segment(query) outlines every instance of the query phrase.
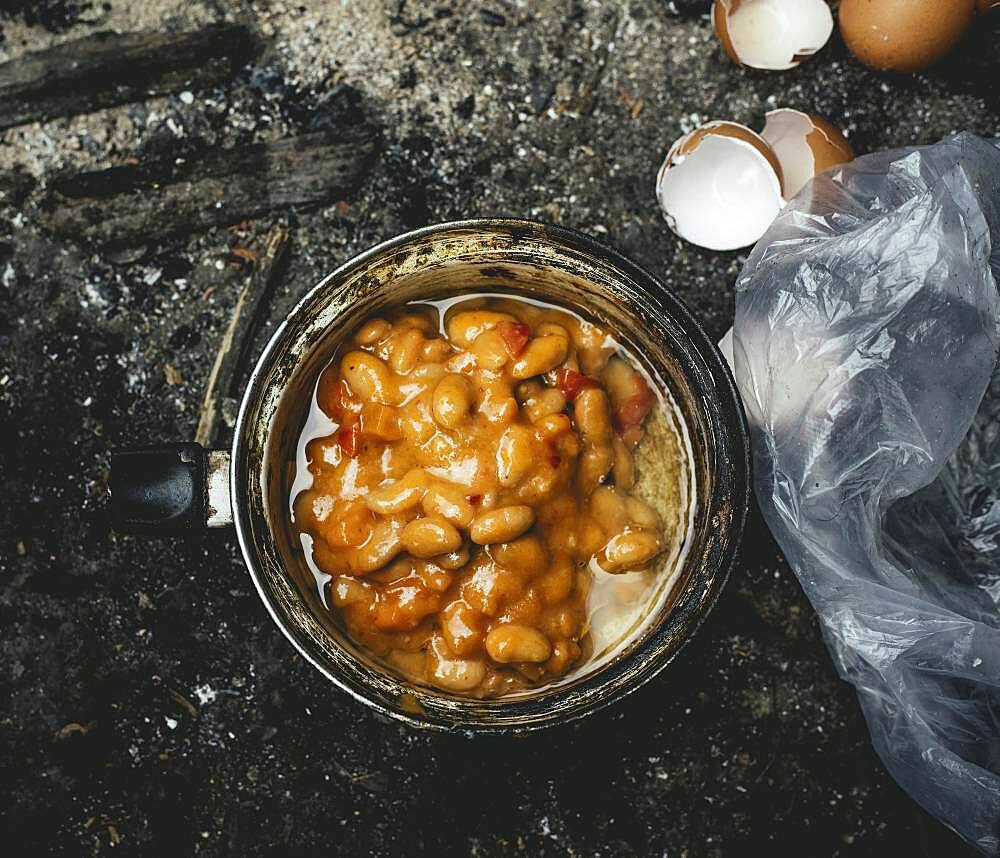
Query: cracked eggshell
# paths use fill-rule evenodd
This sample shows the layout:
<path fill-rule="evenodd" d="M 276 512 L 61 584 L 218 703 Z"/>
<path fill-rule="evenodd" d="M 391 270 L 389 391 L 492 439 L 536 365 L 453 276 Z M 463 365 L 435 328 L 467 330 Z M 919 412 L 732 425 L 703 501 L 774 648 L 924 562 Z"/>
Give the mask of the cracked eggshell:
<path fill-rule="evenodd" d="M 985 14 L 994 11 L 1000 10 L 1000 0 L 978 0 L 977 8 L 980 13 Z"/>
<path fill-rule="evenodd" d="M 906 73 L 923 70 L 935 64 L 952 52 L 965 36 L 976 16 L 977 0 L 869 0 L 842 0 L 839 13 L 840 29 L 847 47 L 862 63 L 876 70 Z"/>
<path fill-rule="evenodd" d="M 770 145 L 780 163 L 785 198 L 790 199 L 797 195 L 804 185 L 816 175 L 834 166 L 852 161 L 855 156 L 853 149 L 840 130 L 821 117 L 790 109 L 778 109 L 767 113 L 765 126 L 760 136 Z"/>
<path fill-rule="evenodd" d="M 832 14 L 825 0 L 715 0 L 712 10 L 713 25 L 725 52 L 736 63 L 764 70 L 783 70 L 793 68 L 823 48 L 831 36 L 834 24 Z"/>
<path fill-rule="evenodd" d="M 711 250 L 734 250 L 754 244 L 761 237 L 783 206 L 781 168 L 777 157 L 762 137 L 744 126 L 730 122 L 712 122 L 695 130 L 678 140 L 669 151 L 658 175 L 656 189 L 657 197 L 669 226 L 676 235 L 692 243 Z"/>

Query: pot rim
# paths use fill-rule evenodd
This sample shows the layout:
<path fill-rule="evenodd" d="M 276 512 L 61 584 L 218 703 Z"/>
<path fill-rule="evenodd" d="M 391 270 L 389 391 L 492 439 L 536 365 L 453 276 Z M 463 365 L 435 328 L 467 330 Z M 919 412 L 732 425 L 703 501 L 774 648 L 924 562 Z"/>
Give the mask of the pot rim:
<path fill-rule="evenodd" d="M 230 480 L 234 526 L 243 559 L 258 594 L 275 624 L 298 653 L 337 687 L 357 701 L 386 716 L 422 729 L 471 734 L 505 734 L 527 732 L 569 723 L 610 706 L 641 688 L 662 672 L 691 641 L 715 605 L 728 580 L 736 560 L 749 511 L 751 483 L 750 435 L 744 410 L 730 368 L 716 346 L 684 303 L 656 276 L 609 245 L 573 228 L 523 218 L 483 217 L 437 223 L 396 235 L 348 259 L 310 288 L 279 323 L 260 354 L 249 377 L 239 410 L 230 457 Z M 387 256 L 396 249 L 424 237 L 456 230 L 491 232 L 544 231 L 545 238 L 566 248 L 584 252 L 620 270 L 662 304 L 678 323 L 709 370 L 732 448 L 732 475 L 728 495 L 733 506 L 730 536 L 715 567 L 715 581 L 698 608 L 683 638 L 672 651 L 659 650 L 655 627 L 628 657 L 637 659 L 650 649 L 657 650 L 628 682 L 615 684 L 608 692 L 566 712 L 557 712 L 521 725 L 480 723 L 448 724 L 384 704 L 330 670 L 304 646 L 289 619 L 278 610 L 264 583 L 249 526 L 247 503 L 249 495 L 240 472 L 249 412 L 267 389 L 260 380 L 270 368 L 273 354 L 291 323 L 313 298 L 330 283 Z M 489 701 L 497 708 L 517 706 L 518 699 Z"/>

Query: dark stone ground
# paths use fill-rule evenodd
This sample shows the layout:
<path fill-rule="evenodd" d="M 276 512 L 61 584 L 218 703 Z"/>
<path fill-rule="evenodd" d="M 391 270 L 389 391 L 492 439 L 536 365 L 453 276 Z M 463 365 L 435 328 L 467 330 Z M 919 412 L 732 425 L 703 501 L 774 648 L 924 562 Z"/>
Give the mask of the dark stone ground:
<path fill-rule="evenodd" d="M 110 446 L 192 437 L 205 378 L 242 277 L 229 248 L 238 238 L 222 228 L 128 263 L 47 237 L 23 177 L 44 181 L 54 172 L 302 131 L 318 114 L 337 124 L 363 114 L 384 126 L 386 146 L 373 172 L 352 199 L 315 212 L 277 212 L 247 228 L 258 235 L 281 218 L 293 228 L 290 267 L 269 312 L 272 323 L 324 272 L 374 242 L 427 222 L 498 212 L 559 221 L 606 238 L 663 277 L 716 337 L 731 323 L 732 285 L 743 256 L 702 252 L 669 236 L 652 197 L 654 174 L 667 144 L 701 119 L 730 118 L 759 125 L 764 110 L 778 104 L 815 110 L 850 130 L 858 152 L 936 139 L 960 128 L 1000 136 L 998 29 L 984 25 L 959 56 L 932 73 L 902 80 L 875 76 L 853 62 L 837 38 L 806 68 L 774 76 L 733 67 L 716 47 L 700 2 L 561 0 L 283 2 L 220 0 L 68 3 L 7 1 L 0 8 L 2 59 L 106 27 L 185 28 L 224 18 L 246 18 L 270 40 L 270 52 L 230 86 L 7 131 L 0 136 L 0 607 L 0 821 L 5 854 L 403 855 L 458 854 L 742 856 L 760 849 L 792 856 L 963 855 L 966 848 L 897 789 L 874 756 L 851 689 L 836 679 L 810 607 L 759 519 L 752 520 L 742 559 L 716 610 L 678 664 L 633 698 L 580 724 L 518 740 L 476 741 L 422 734 L 373 715 L 336 691 L 297 658 L 258 603 L 232 537 L 222 531 L 181 541 L 144 542 L 109 533 L 103 508 Z"/>

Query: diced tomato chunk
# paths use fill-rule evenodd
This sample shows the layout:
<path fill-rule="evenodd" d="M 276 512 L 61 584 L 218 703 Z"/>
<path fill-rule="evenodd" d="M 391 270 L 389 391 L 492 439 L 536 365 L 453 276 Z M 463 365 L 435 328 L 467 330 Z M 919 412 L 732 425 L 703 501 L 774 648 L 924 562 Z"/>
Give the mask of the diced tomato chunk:
<path fill-rule="evenodd" d="M 591 378 L 572 369 L 566 368 L 560 368 L 557 372 L 556 376 L 557 386 L 569 402 L 574 402 L 580 393 L 585 389 L 596 386 L 596 382 Z"/>
<path fill-rule="evenodd" d="M 616 407 L 615 419 L 617 428 L 623 439 L 630 443 L 635 443 L 639 437 L 642 425 L 655 403 L 655 397 L 652 391 L 641 374 L 635 373 L 633 380 L 633 393 L 618 403 Z"/>
<path fill-rule="evenodd" d="M 512 358 L 516 358 L 520 356 L 526 347 L 530 336 L 530 327 L 525 324 L 503 320 L 497 324 L 496 329 L 503 339 L 507 350 Z"/>
<path fill-rule="evenodd" d="M 391 406 L 374 403 L 369 403 L 362 407 L 360 417 L 362 434 L 372 436 L 387 441 L 393 441 L 398 440 L 402 437 L 399 425 L 399 418 L 397 410 Z"/>
<path fill-rule="evenodd" d="M 338 442 L 341 448 L 346 455 L 352 458 L 356 457 L 360 449 L 361 431 L 361 424 L 358 419 L 353 418 L 348 422 L 343 424 L 338 431 Z"/>
<path fill-rule="evenodd" d="M 482 501 L 483 497 L 482 494 L 471 494 L 466 496 L 467 501 L 472 505 L 475 506 L 479 505 Z"/>

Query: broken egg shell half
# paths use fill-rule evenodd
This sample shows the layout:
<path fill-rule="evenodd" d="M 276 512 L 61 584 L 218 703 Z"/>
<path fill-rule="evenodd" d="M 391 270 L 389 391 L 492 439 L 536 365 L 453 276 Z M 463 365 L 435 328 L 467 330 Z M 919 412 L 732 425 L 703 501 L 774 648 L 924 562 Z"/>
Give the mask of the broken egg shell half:
<path fill-rule="evenodd" d="M 978 0 L 977 7 L 979 12 L 983 14 L 1000 10 L 1000 0 Z"/>
<path fill-rule="evenodd" d="M 790 109 L 784 108 L 768 112 L 761 136 L 771 147 L 781 166 L 783 191 L 786 199 L 792 199 L 816 175 L 834 166 L 852 161 L 855 156 L 853 149 L 840 130 L 821 117 Z"/>
<path fill-rule="evenodd" d="M 784 70 L 794 68 L 824 47 L 832 34 L 834 25 L 833 16 L 825 0 L 715 0 L 712 10 L 713 26 L 725 52 L 736 63 L 763 70 Z"/>
<path fill-rule="evenodd" d="M 933 66 L 952 52 L 967 34 L 976 16 L 977 0 L 884 0 L 874 3 L 869 0 L 842 0 L 839 11 L 840 29 L 846 46 L 859 61 L 876 70 L 903 73 L 917 72 Z"/>
<path fill-rule="evenodd" d="M 657 178 L 656 194 L 670 229 L 681 238 L 703 248 L 719 251 L 736 250 L 753 244 L 763 235 L 783 206 L 781 168 L 777 157 L 762 137 L 746 127 L 733 122 L 711 122 L 689 133 L 676 142 L 667 154 Z"/>

